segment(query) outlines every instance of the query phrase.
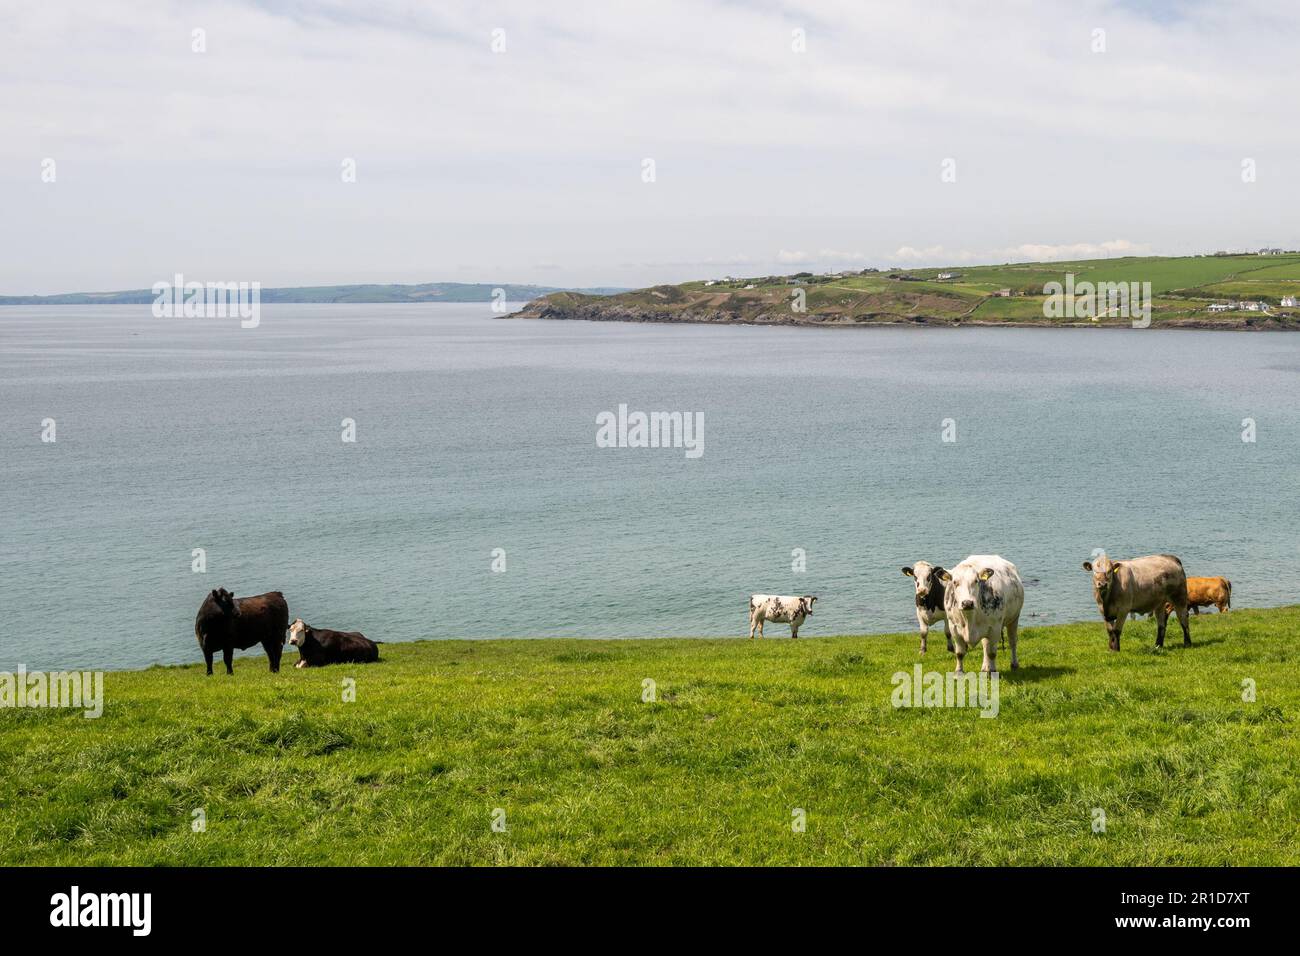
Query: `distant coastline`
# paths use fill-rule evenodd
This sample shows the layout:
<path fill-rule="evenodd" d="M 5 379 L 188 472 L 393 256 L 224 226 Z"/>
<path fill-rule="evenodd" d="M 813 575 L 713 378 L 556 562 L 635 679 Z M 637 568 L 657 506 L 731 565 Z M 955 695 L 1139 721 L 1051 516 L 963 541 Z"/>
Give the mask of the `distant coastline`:
<path fill-rule="evenodd" d="M 523 302 L 560 291 L 573 291 L 584 295 L 597 296 L 627 291 L 619 288 L 596 288 L 570 289 L 523 284 L 434 282 L 421 284 L 364 284 L 271 288 L 260 289 L 261 304 L 353 303 L 358 304 L 446 302 L 453 303 L 492 302 L 502 292 L 506 301 Z M 152 304 L 157 297 L 152 288 L 111 292 L 54 294 L 50 295 L 0 296 L 0 305 L 99 305 Z"/>
<path fill-rule="evenodd" d="M 600 296 L 565 290 L 539 296 L 509 318 L 701 324 L 773 325 L 826 328 L 889 326 L 1076 328 L 1107 327 L 1263 331 L 1300 331 L 1300 253 L 1265 250 L 1258 254 L 1149 257 L 917 269 L 867 269 L 849 272 L 700 280 Z"/>

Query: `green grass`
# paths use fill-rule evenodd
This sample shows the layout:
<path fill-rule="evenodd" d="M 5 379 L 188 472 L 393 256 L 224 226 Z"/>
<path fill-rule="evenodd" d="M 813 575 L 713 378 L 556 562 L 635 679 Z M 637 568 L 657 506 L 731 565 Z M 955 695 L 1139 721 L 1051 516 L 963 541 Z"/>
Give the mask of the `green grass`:
<path fill-rule="evenodd" d="M 269 674 L 262 658 L 240 658 L 234 677 L 205 677 L 199 665 L 107 674 L 105 713 L 96 721 L 68 711 L 0 710 L 0 864 L 1300 864 L 1300 738 L 1297 733 L 1300 606 L 1193 618 L 1194 647 L 1154 650 L 1152 622 L 1129 622 L 1121 654 L 1108 653 L 1101 620 L 1022 631 L 1020 671 L 1011 671 L 1004 651 L 999 717 L 985 720 L 973 709 L 893 709 L 891 675 L 920 661 L 916 635 L 817 637 L 814 618 L 801 638 L 727 639 L 443 641 L 384 646 L 382 664 Z M 947 670 L 953 663 L 933 633 L 926 667 Z M 806 833 L 791 832 L 793 808 L 807 811 Z M 344 677 L 356 677 L 356 702 L 340 699 Z M 1105 810 L 1106 833 L 1092 832 L 1092 808 Z M 657 702 L 641 701 L 645 678 L 657 681 Z M 492 809 L 505 809 L 506 832 L 491 830 Z M 1257 701 L 1242 702 L 1244 678 L 1256 681 Z M 191 832 L 191 815 L 206 811 L 207 832 Z"/>

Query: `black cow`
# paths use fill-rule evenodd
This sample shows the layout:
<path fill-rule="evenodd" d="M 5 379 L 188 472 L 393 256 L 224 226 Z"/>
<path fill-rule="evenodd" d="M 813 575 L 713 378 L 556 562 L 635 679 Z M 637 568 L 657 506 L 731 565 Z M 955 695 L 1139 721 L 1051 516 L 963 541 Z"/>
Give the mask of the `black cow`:
<path fill-rule="evenodd" d="M 272 672 L 278 672 L 288 623 L 288 606 L 281 592 L 275 591 L 250 597 L 238 598 L 225 589 L 217 589 L 210 592 L 199 609 L 195 623 L 195 635 L 206 661 L 207 675 L 211 677 L 214 654 L 220 649 L 228 676 L 233 673 L 233 653 L 235 649 L 246 649 L 260 642 L 266 651 Z"/>
<path fill-rule="evenodd" d="M 378 644 L 358 632 L 342 632 L 311 627 L 300 619 L 295 619 L 290 628 L 289 642 L 299 649 L 300 657 L 297 668 L 324 666 L 337 663 L 371 663 L 379 660 Z"/>

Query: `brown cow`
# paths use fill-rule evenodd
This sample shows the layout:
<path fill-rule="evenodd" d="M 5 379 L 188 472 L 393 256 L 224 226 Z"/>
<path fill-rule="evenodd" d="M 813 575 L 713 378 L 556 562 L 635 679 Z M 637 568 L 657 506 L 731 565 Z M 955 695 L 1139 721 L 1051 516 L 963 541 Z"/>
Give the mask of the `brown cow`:
<path fill-rule="evenodd" d="M 195 623 L 195 635 L 206 661 L 207 675 L 211 677 L 214 652 L 221 650 L 228 676 L 233 674 L 233 653 L 235 649 L 246 649 L 260 642 L 266 651 L 272 672 L 278 672 L 289 619 L 287 604 L 281 592 L 276 591 L 245 598 L 237 598 L 226 589 L 215 589 L 207 596 L 200 608 Z"/>
<path fill-rule="evenodd" d="M 1221 614 L 1231 607 L 1231 582 L 1223 577 L 1187 577 L 1188 607 L 1198 616 L 1200 607 L 1215 606 Z"/>
<path fill-rule="evenodd" d="M 1155 614 L 1157 626 L 1156 647 L 1163 647 L 1168 616 L 1176 611 L 1184 636 L 1184 646 L 1191 646 L 1188 622 L 1188 596 L 1186 575 L 1180 559 L 1170 554 L 1151 555 L 1120 561 L 1112 561 L 1103 553 L 1094 562 L 1083 562 L 1083 568 L 1091 574 L 1095 600 L 1105 622 L 1111 650 L 1118 651 L 1124 622 L 1129 614 Z"/>

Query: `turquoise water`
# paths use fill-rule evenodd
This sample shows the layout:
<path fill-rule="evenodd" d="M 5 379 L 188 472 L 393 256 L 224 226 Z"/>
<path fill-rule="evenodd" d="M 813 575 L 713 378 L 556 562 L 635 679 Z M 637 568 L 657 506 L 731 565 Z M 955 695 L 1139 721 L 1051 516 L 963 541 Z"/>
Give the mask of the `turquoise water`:
<path fill-rule="evenodd" d="M 393 642 L 431 637 L 746 635 L 749 592 L 819 594 L 805 636 L 912 629 L 911 584 L 898 569 L 920 558 L 952 564 L 971 552 L 1003 553 L 1027 579 L 1025 625 L 1095 617 L 1082 561 L 1097 547 L 1116 555 L 1172 550 L 1192 572 L 1230 576 L 1237 606 L 1294 603 L 1300 411 L 1300 336 L 1139 330 L 915 329 L 838 330 L 540 322 L 496 319 L 484 304 L 413 306 L 264 306 L 259 329 L 220 319 L 153 319 L 148 306 L 7 308 L 0 312 L 0 668 L 118 668 L 199 660 L 192 620 L 203 595 L 220 585 L 242 594 L 283 590 L 295 617 Z M 596 416 L 619 408 L 703 414 L 703 450 L 596 447 Z M 207 573 L 191 571 L 193 548 L 206 549 Z M 341 442 L 342 419 L 356 420 L 356 443 Z M 1256 420 L 1257 441 L 1242 442 L 1242 418 Z M 57 442 L 40 441 L 44 418 L 55 419 Z M 791 571 L 794 548 L 806 550 L 806 572 Z M 940 441 L 946 418 L 956 420 L 956 442 Z M 505 572 L 493 572 L 493 549 L 505 549 Z"/>

